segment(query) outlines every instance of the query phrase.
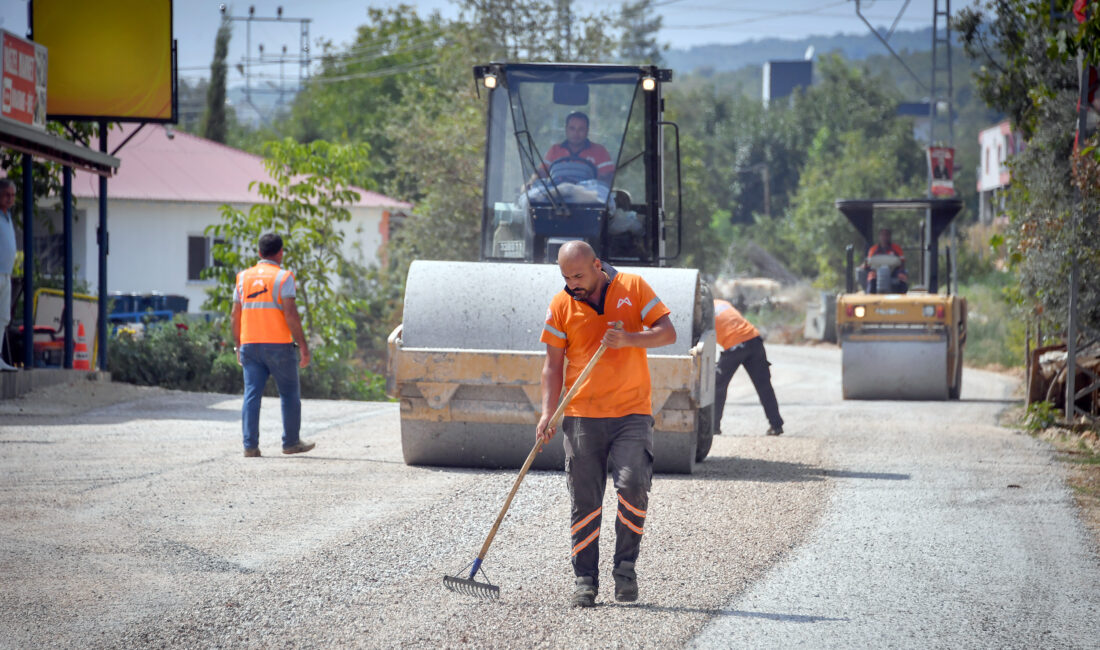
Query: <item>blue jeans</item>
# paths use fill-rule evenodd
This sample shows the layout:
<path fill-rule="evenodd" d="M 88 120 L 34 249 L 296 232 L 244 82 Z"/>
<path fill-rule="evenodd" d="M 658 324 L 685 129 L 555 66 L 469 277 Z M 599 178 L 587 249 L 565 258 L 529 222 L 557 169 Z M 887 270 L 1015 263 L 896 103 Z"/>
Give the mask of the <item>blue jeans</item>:
<path fill-rule="evenodd" d="M 244 380 L 244 397 L 242 411 L 244 449 L 257 448 L 259 443 L 259 418 L 262 395 L 269 375 L 274 377 L 281 400 L 283 427 L 282 443 L 284 448 L 296 445 L 300 440 L 301 406 L 298 367 L 299 360 L 296 347 L 292 344 L 253 343 L 241 345 L 239 350 Z"/>

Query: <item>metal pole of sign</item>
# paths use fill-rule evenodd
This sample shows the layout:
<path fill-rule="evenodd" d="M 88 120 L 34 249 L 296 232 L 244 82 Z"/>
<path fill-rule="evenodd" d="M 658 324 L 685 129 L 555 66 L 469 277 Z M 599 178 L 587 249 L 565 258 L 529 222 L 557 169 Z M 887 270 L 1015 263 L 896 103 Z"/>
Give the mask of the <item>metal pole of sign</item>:
<path fill-rule="evenodd" d="M 32 156 L 24 153 L 21 158 L 23 189 L 22 188 L 24 261 L 23 268 L 23 296 L 24 300 L 23 321 L 24 369 L 28 370 L 33 368 L 34 318 L 34 232 L 33 212 L 34 204 Z"/>
<path fill-rule="evenodd" d="M 100 175 L 99 180 L 98 213 L 99 221 L 97 238 L 98 242 L 98 307 L 96 337 L 98 344 L 97 356 L 99 369 L 103 371 L 109 370 L 108 359 L 108 335 L 107 320 L 108 312 L 107 257 L 109 253 L 109 236 L 107 226 L 107 177 Z M 107 120 L 99 120 L 99 150 L 106 154 L 108 150 L 107 129 Z"/>
<path fill-rule="evenodd" d="M 1077 321 L 1078 281 L 1079 271 L 1078 230 L 1079 212 L 1084 206 L 1084 199 L 1078 190 L 1078 204 L 1071 217 L 1071 231 L 1069 297 L 1066 339 L 1067 352 L 1066 371 L 1065 416 L 1071 424 L 1077 413 L 1076 402 L 1076 385 Z M 1076 141 L 1078 150 L 1083 146 L 1086 135 L 1088 100 L 1089 67 L 1084 59 L 1083 54 L 1078 53 L 1079 97 L 1077 123 L 1077 137 Z"/>
<path fill-rule="evenodd" d="M 63 204 L 64 271 L 64 314 L 62 320 L 62 324 L 64 335 L 64 344 L 63 367 L 70 370 L 73 366 L 74 344 L 73 315 L 73 246 L 72 242 L 73 232 L 72 167 L 66 165 L 63 169 L 63 188 L 62 192 Z"/>

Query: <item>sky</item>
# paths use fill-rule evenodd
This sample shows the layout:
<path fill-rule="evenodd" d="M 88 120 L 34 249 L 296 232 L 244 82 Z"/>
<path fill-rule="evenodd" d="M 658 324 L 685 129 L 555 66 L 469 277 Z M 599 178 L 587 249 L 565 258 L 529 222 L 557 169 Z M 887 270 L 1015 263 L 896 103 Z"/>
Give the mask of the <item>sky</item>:
<path fill-rule="evenodd" d="M 664 26 L 658 38 L 676 49 L 714 43 L 737 43 L 770 37 L 798 39 L 813 35 L 866 34 L 866 28 L 856 15 L 854 0 L 773 0 L 765 4 L 755 0 L 655 0 L 656 10 L 662 15 Z M 354 41 L 357 26 L 366 22 L 366 6 L 384 7 L 402 4 L 400 0 L 255 0 L 251 2 L 225 2 L 231 15 L 245 17 L 250 6 L 255 6 L 255 17 L 275 18 L 277 6 L 282 6 L 284 18 L 310 18 L 309 33 L 311 44 L 322 38 L 339 45 Z M 178 44 L 179 77 L 192 81 L 208 75 L 222 2 L 207 0 L 175 0 L 173 7 L 173 32 Z M 259 57 L 258 46 L 263 43 L 267 57 L 279 53 L 285 44 L 291 54 L 298 49 L 300 38 L 300 23 L 285 20 L 281 23 L 253 22 L 251 26 L 252 57 Z M 27 27 L 27 0 L 0 0 L 0 27 L 24 37 Z M 906 0 L 862 0 L 862 10 L 872 23 L 889 27 Z M 911 0 L 897 29 L 918 29 L 931 25 L 932 0 Z M 240 73 L 232 69 L 247 53 L 244 21 L 236 23 L 228 57 L 231 67 L 229 84 L 241 83 Z M 403 0 L 423 14 L 438 11 L 445 17 L 457 17 L 457 6 L 450 0 Z M 285 75 L 297 76 L 297 66 L 286 66 Z"/>

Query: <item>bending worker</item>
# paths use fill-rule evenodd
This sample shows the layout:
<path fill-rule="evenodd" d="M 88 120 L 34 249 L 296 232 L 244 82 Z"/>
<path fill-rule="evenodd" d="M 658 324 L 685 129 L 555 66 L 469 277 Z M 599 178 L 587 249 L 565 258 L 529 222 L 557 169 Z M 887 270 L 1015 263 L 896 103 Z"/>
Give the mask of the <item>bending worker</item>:
<path fill-rule="evenodd" d="M 630 602 L 639 598 L 635 566 L 644 529 L 653 464 L 653 424 L 649 370 L 645 349 L 673 344 L 677 337 L 666 307 L 640 276 L 620 272 L 598 259 L 590 246 L 582 241 L 569 241 L 559 249 L 558 265 L 567 286 L 552 298 L 541 339 L 547 346 L 547 356 L 542 374 L 542 415 L 535 432 L 539 442 L 548 442 L 556 432 L 548 425 L 564 387 L 571 387 L 602 342 L 608 348 L 567 407 L 561 426 L 564 433 L 565 467 L 571 500 L 572 565 L 576 577 L 572 606 L 593 607 L 599 588 L 598 561 L 604 492 L 609 468 L 619 497 L 615 524 L 616 538 L 613 573 L 616 600 Z M 622 322 L 622 330 L 612 329 L 617 320 Z"/>
<path fill-rule="evenodd" d="M 888 228 L 881 228 L 878 234 L 878 242 L 870 247 L 867 254 L 868 261 L 874 255 L 889 255 L 899 258 L 899 265 L 891 271 L 891 293 L 906 293 L 908 288 L 907 280 L 908 276 L 905 267 L 905 256 L 901 247 L 892 242 L 892 231 Z M 875 293 L 877 269 L 871 268 L 869 262 L 864 263 L 869 269 L 867 276 L 867 293 Z"/>
<path fill-rule="evenodd" d="M 783 420 L 780 415 L 775 394 L 771 383 L 770 366 L 762 340 L 757 329 L 730 303 L 724 300 L 714 300 L 716 336 L 718 344 L 724 349 L 718 358 L 715 391 L 715 434 L 721 434 L 721 422 L 729 384 L 738 367 L 744 365 L 754 386 L 770 425 L 766 435 L 779 435 L 783 433 Z"/>
<path fill-rule="evenodd" d="M 259 418 L 262 395 L 269 376 L 274 376 L 281 402 L 283 425 L 282 452 L 287 455 L 306 452 L 314 448 L 315 443 L 300 440 L 301 405 L 298 369 L 308 367 L 311 357 L 296 306 L 296 281 L 293 273 L 280 267 L 284 256 L 283 242 L 279 234 L 267 233 L 259 239 L 259 263 L 238 273 L 231 316 L 234 345 L 239 365 L 243 367 L 244 391 L 242 422 L 245 457 L 259 457 Z"/>

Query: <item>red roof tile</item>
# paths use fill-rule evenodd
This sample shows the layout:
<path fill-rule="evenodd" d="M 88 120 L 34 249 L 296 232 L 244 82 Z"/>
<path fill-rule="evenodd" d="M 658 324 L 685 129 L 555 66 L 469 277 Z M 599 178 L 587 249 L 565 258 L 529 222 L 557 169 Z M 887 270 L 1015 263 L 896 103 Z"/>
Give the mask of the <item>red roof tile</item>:
<path fill-rule="evenodd" d="M 165 126 L 148 124 L 116 154 L 122 160 L 117 174 L 108 181 L 108 197 L 114 199 L 250 204 L 259 202 L 258 193 L 248 188 L 252 181 L 270 178 L 263 166 L 261 157 L 184 132 L 173 130 L 174 138 L 167 137 Z M 381 207 L 407 209 L 411 205 L 378 193 L 357 189 L 362 198 L 354 205 L 361 207 Z M 73 191 L 77 197 L 98 197 L 98 176 L 78 171 L 74 174 Z M 133 123 L 109 131 L 108 146 L 110 152 L 138 127 Z"/>

